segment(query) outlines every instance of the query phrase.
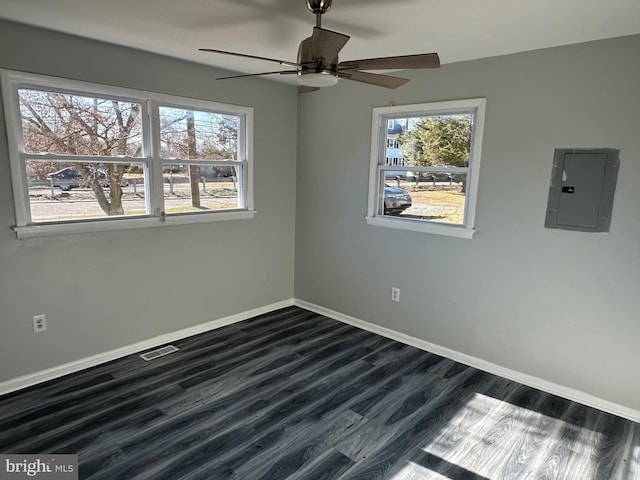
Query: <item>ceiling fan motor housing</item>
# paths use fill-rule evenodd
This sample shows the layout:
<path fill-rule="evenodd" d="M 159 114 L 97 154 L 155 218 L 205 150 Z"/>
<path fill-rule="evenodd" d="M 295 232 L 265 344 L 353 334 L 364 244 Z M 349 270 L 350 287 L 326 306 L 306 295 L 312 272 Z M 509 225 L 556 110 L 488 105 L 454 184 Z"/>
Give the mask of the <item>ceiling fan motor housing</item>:
<path fill-rule="evenodd" d="M 309 10 L 315 14 L 323 14 L 330 9 L 333 0 L 307 0 L 306 2 Z"/>

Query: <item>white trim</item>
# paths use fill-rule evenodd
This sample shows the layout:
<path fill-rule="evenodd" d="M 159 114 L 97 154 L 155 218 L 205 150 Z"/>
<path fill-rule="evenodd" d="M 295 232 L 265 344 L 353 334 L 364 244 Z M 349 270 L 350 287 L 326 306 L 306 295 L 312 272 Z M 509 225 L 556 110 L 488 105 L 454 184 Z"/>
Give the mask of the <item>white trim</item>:
<path fill-rule="evenodd" d="M 281 301 L 191 327 L 159 336 L 95 355 L 47 369 L 22 376 L 0 383 L 0 395 L 2 395 L 92 367 L 129 355 L 195 335 L 213 330 L 283 308 L 294 305 L 292 298 Z"/>
<path fill-rule="evenodd" d="M 468 99 L 441 101 L 417 104 L 397 105 L 382 107 L 375 107 L 374 112 L 384 116 L 387 121 L 391 119 L 405 118 L 409 114 L 430 116 L 445 115 L 460 113 L 467 113 L 471 110 L 475 109 L 478 105 L 478 100 L 486 100 L 483 98 L 473 98 Z"/>
<path fill-rule="evenodd" d="M 10 170 L 11 175 L 14 205 L 17 224 L 22 225 L 28 224 L 31 220 L 28 196 L 28 184 L 26 176 L 23 173 L 23 168 L 20 162 L 20 154 L 22 138 L 21 129 L 17 127 L 20 125 L 20 119 L 15 107 L 18 101 L 17 96 L 17 90 L 12 88 L 12 84 L 8 75 L 7 75 L 0 69 L 0 80 L 2 87 L 2 97 L 4 110 Z"/>
<path fill-rule="evenodd" d="M 238 140 L 241 158 L 239 159 L 246 162 L 247 167 L 243 169 L 243 176 L 242 180 L 247 182 L 241 187 L 244 194 L 243 203 L 242 207 L 250 211 L 255 209 L 254 198 L 254 111 L 253 107 L 244 113 L 244 124 L 239 133 L 245 137 L 243 138 L 239 136 Z M 239 177 L 238 181 L 242 181 Z"/>
<path fill-rule="evenodd" d="M 154 217 L 128 217 L 120 219 L 99 219 L 103 221 L 83 221 L 47 224 L 43 223 L 14 228 L 18 239 L 37 237 L 77 234 L 155 227 L 213 222 L 218 221 L 249 219 L 255 217 L 256 211 L 252 210 L 222 210 L 214 212 L 203 213 L 169 214 L 162 218 Z"/>
<path fill-rule="evenodd" d="M 377 113 L 377 109 L 374 108 L 372 118 L 369 175 L 368 205 L 367 206 L 367 218 L 374 218 L 380 209 L 382 200 L 378 192 L 380 183 L 380 173 L 378 168 L 379 160 L 379 156 L 378 152 L 385 150 L 383 144 L 383 138 L 386 138 L 388 120 L 383 121 L 382 116 Z"/>
<path fill-rule="evenodd" d="M 134 89 L 98 83 L 77 80 L 48 75 L 37 74 L 6 69 L 0 69 L 0 76 L 5 76 L 13 84 L 17 84 L 19 88 L 23 86 L 36 86 L 54 89 L 69 93 L 85 92 L 94 95 L 100 94 L 112 98 L 116 97 L 120 100 L 137 103 L 148 100 L 154 100 L 165 106 L 184 106 L 207 111 L 240 115 L 244 114 L 247 109 L 252 109 L 252 107 L 222 103 L 210 100 L 179 95 L 164 94 L 151 91 Z"/>
<path fill-rule="evenodd" d="M 442 235 L 470 239 L 474 237 L 475 229 L 468 229 L 462 226 L 445 224 L 436 222 L 410 219 L 400 219 L 395 217 L 385 216 L 367 216 L 366 221 L 368 225 L 384 227 L 404 230 Z"/>
<path fill-rule="evenodd" d="M 295 298 L 294 304 L 299 307 L 400 342 L 450 359 L 513 381 L 607 412 L 640 423 L 640 410 L 633 409 L 592 395 L 582 391 L 568 387 L 524 373 L 513 370 L 473 356 L 460 352 L 381 326 L 299 299 Z"/>
<path fill-rule="evenodd" d="M 469 167 L 470 171 L 467 177 L 467 192 L 465 206 L 465 226 L 470 229 L 475 228 L 475 221 L 477 197 L 478 193 L 479 175 L 483 138 L 486 103 L 486 98 L 479 99 L 476 107 L 475 120 L 472 130 L 471 147 Z"/>
<path fill-rule="evenodd" d="M 393 164 L 394 165 L 380 165 L 380 170 L 386 172 L 386 171 L 401 172 L 413 173 L 417 172 L 434 173 L 453 173 L 468 174 L 470 169 L 467 167 L 449 167 L 445 166 L 439 167 L 406 166 Z"/>
<path fill-rule="evenodd" d="M 149 116 L 149 122 L 143 122 L 144 129 L 143 134 L 147 134 L 143 140 L 145 149 L 148 149 L 148 154 L 152 159 L 152 165 L 162 165 L 162 160 L 160 154 L 161 148 L 160 127 L 159 106 L 157 100 L 151 99 L 148 104 Z M 164 211 L 164 187 L 163 168 L 155 168 L 151 169 L 149 165 L 145 170 L 145 182 L 150 181 L 149 185 L 150 191 L 149 195 L 145 195 L 147 210 L 156 216 L 162 218 L 162 211 Z M 159 209 L 161 205 L 163 210 L 154 212 L 154 208 Z"/>

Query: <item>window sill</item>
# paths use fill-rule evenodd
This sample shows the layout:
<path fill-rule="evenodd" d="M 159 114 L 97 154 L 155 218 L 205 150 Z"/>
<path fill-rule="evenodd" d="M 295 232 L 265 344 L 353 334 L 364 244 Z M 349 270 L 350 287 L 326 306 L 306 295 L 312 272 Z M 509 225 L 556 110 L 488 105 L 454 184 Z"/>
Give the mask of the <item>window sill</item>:
<path fill-rule="evenodd" d="M 366 221 L 368 225 L 412 231 L 424 233 L 471 239 L 475 235 L 475 230 L 461 226 L 457 226 L 418 220 L 403 219 L 377 216 L 367 216 Z"/>
<path fill-rule="evenodd" d="M 167 215 L 164 222 L 157 217 L 144 217 L 109 219 L 97 221 L 82 221 L 58 223 L 44 223 L 32 225 L 13 227 L 18 239 L 99 232 L 136 229 L 143 228 L 203 223 L 231 220 L 247 219 L 254 218 L 256 210 L 232 210 L 223 212 L 174 215 Z"/>

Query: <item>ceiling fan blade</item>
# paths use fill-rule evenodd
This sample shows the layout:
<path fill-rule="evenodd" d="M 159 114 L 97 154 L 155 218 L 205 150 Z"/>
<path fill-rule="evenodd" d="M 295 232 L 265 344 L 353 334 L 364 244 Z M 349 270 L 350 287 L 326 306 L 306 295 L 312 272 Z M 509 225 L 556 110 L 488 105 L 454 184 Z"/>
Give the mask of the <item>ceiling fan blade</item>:
<path fill-rule="evenodd" d="M 330 62 L 335 59 L 340 51 L 345 45 L 350 38 L 349 36 L 336 32 L 318 27 L 314 27 L 311 39 L 311 48 L 313 59 L 317 59 L 322 58 Z"/>
<path fill-rule="evenodd" d="M 437 53 L 429 53 L 427 54 L 418 54 L 414 55 L 398 56 L 375 58 L 356 60 L 341 62 L 337 68 L 341 69 L 375 70 L 398 69 L 440 68 L 439 57 Z"/>
<path fill-rule="evenodd" d="M 246 58 L 250 58 L 278 63 L 284 66 L 300 69 L 302 67 L 298 63 L 264 57 L 232 52 L 225 51 L 214 49 L 209 49 L 201 48 L 200 51 L 217 53 L 235 56 Z"/>
<path fill-rule="evenodd" d="M 320 90 L 320 88 L 319 87 L 299 86 L 298 89 L 298 93 L 300 93 L 300 94 L 312 92 Z"/>
<path fill-rule="evenodd" d="M 376 74 L 354 70 L 347 73 L 339 72 L 338 77 L 369 84 L 387 88 L 394 89 L 403 85 L 409 81 L 408 79 L 386 75 Z"/>
<path fill-rule="evenodd" d="M 216 80 L 222 80 L 238 78 L 247 77 L 260 76 L 274 74 L 294 74 L 298 73 L 298 70 L 288 70 L 286 71 L 277 71 L 263 72 L 251 74 L 241 74 L 216 78 Z"/>

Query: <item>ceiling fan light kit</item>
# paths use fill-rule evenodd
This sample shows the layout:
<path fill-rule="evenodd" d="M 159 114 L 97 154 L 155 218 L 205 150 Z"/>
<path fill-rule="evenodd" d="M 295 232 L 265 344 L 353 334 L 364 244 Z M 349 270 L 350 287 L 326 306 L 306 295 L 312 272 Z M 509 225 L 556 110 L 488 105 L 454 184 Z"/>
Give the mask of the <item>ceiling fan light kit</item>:
<path fill-rule="evenodd" d="M 297 80 L 299 85 L 311 87 L 319 87 L 317 88 L 333 86 L 338 83 L 338 78 L 336 74 L 327 70 L 319 72 L 312 72 L 306 73 L 302 71 L 298 72 Z"/>
<path fill-rule="evenodd" d="M 274 71 L 251 74 L 244 74 L 218 78 L 224 79 L 275 74 L 296 74 L 300 93 L 315 91 L 321 88 L 336 85 L 340 78 L 388 88 L 396 88 L 409 81 L 403 78 L 367 72 L 364 70 L 393 70 L 431 68 L 438 68 L 440 64 L 437 53 L 385 57 L 339 62 L 338 54 L 350 38 L 346 35 L 321 28 L 321 16 L 329 10 L 333 0 L 306 0 L 307 8 L 316 15 L 316 25 L 311 36 L 303 40 L 299 46 L 297 63 L 281 60 L 213 49 L 199 49 L 204 51 L 278 63 L 294 70 Z"/>

